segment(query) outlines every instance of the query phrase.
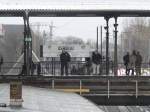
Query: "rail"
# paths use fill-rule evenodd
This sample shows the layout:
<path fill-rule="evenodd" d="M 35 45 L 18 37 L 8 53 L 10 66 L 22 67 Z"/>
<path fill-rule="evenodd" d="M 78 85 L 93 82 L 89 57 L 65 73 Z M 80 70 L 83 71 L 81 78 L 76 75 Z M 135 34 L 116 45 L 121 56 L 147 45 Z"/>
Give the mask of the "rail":
<path fill-rule="evenodd" d="M 95 79 L 69 79 L 71 80 L 65 79 L 52 79 L 49 86 L 52 90 L 53 89 L 70 92 L 74 92 L 79 93 L 79 94 L 84 96 L 85 95 L 94 95 L 103 96 L 107 96 L 108 100 L 111 96 L 131 96 L 135 96 L 135 98 L 137 98 L 142 95 L 146 96 L 150 95 L 150 81 L 148 80 L 133 80 L 135 79 L 129 80 L 125 79 L 119 80 L 113 80 L 109 79 L 105 80 Z"/>
<path fill-rule="evenodd" d="M 100 73 L 98 74 L 94 74 L 92 73 L 93 69 L 92 65 L 89 67 L 87 67 L 87 65 L 86 61 L 71 61 L 69 64 L 68 68 L 69 76 L 95 76 L 95 75 L 100 76 L 105 76 L 106 72 L 106 68 L 105 65 L 106 65 L 105 61 L 102 61 L 101 65 L 99 69 L 100 69 Z M 38 67 L 39 65 L 39 63 L 34 63 L 34 66 L 32 71 L 32 75 L 36 75 L 51 76 L 60 76 L 61 72 L 61 68 L 60 61 L 41 61 L 40 64 L 40 68 Z M 19 75 L 21 73 L 22 69 L 23 63 L 17 62 L 5 62 L 1 65 L 0 66 L 0 75 Z M 148 63 L 142 63 L 141 68 L 141 76 L 150 76 L 150 64 Z M 121 76 L 126 76 L 125 67 L 123 63 L 118 63 L 118 74 L 117 76 Z M 110 63 L 109 76 L 115 76 L 117 75 L 115 74 L 114 73 L 114 66 L 112 60 Z M 129 76 L 136 76 L 136 70 L 134 67 L 134 74 L 132 75 L 130 70 L 130 72 Z"/>

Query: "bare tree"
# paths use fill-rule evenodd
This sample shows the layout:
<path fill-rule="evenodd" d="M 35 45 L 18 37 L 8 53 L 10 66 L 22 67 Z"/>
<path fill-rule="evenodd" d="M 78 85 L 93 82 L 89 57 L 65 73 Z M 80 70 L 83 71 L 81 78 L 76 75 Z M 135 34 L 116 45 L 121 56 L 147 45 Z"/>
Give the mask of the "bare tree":
<path fill-rule="evenodd" d="M 148 24 L 148 22 L 150 23 L 148 19 L 146 18 L 136 18 L 132 19 L 129 23 L 128 21 L 125 28 L 124 26 L 123 33 L 122 31 L 121 35 L 123 39 L 123 52 L 124 50 L 123 54 L 125 54 L 125 52 L 129 51 L 131 52 L 132 50 L 136 50 L 141 52 L 143 59 L 144 62 L 147 62 L 149 60 L 149 56 L 150 52 L 149 54 L 150 42 L 150 24 Z"/>

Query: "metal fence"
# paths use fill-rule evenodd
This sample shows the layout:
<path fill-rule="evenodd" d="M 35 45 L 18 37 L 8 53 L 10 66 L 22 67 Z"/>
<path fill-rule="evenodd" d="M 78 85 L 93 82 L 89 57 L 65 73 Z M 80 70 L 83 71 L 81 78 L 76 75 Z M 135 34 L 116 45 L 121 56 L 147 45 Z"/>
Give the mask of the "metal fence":
<path fill-rule="evenodd" d="M 40 68 L 38 67 L 39 63 L 34 63 L 35 67 L 33 69 L 33 74 L 31 75 L 35 75 L 52 76 L 60 76 L 61 72 L 61 66 L 60 61 L 57 61 L 54 60 L 50 61 L 41 61 L 40 64 Z M 87 62 L 85 61 L 70 61 L 68 65 L 68 72 L 70 76 L 79 75 L 85 76 L 90 75 L 92 76 L 93 74 L 92 64 L 90 67 L 87 67 Z M 23 63 L 17 62 L 5 62 L 1 65 L 0 66 L 0 75 L 19 75 L 21 73 L 22 69 Z M 141 76 L 149 76 L 150 74 L 150 64 L 148 63 L 142 63 L 141 68 Z M 123 63 L 118 63 L 118 76 L 126 76 L 125 67 Z M 102 76 L 105 75 L 106 75 L 106 65 L 105 61 L 101 61 L 103 62 L 99 65 L 101 65 L 99 69 L 100 69 L 100 73 L 96 75 Z M 114 65 L 112 61 L 109 64 L 109 75 L 112 76 L 117 75 L 115 74 L 114 73 Z M 136 75 L 136 71 L 134 67 L 134 75 Z M 132 75 L 130 70 L 130 74 L 128 75 Z M 76 68 L 75 69 L 75 70 L 72 69 Z"/>
<path fill-rule="evenodd" d="M 41 64 L 41 74 L 45 74 L 49 75 L 47 74 L 57 76 L 61 74 L 61 66 L 60 61 L 42 61 Z M 84 61 L 72 61 L 68 63 L 68 71 L 69 75 L 85 75 L 86 73 L 86 62 Z M 72 73 L 73 69 L 73 68 L 77 69 L 73 72 Z"/>
<path fill-rule="evenodd" d="M 49 84 L 50 84 L 49 87 L 53 89 L 56 89 L 64 91 L 76 92 L 80 94 L 87 95 L 100 95 L 107 96 L 109 98 L 111 96 L 117 96 L 115 95 L 121 96 L 125 95 L 130 96 L 136 96 L 136 99 L 138 96 L 145 95 L 149 95 L 150 93 L 150 82 L 147 80 L 143 80 L 131 79 L 133 80 L 123 79 L 118 80 L 110 79 L 105 80 L 103 79 L 69 79 L 71 80 L 63 79 L 52 79 Z"/>
<path fill-rule="evenodd" d="M 21 72 L 23 63 L 19 62 L 4 62 L 4 63 L 0 65 L 0 75 L 17 75 Z"/>

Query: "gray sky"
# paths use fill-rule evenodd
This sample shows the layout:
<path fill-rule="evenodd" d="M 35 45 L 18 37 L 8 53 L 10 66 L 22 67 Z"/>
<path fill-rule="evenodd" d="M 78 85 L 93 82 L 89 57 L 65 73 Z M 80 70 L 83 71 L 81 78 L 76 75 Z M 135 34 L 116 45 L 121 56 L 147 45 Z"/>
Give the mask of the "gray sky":
<path fill-rule="evenodd" d="M 53 28 L 53 33 L 54 37 L 57 36 L 74 36 L 82 38 L 84 40 L 90 39 L 95 40 L 96 40 L 96 29 L 98 25 L 100 28 L 101 24 L 104 28 L 105 24 L 105 21 L 103 17 L 67 17 L 49 17 L 45 18 L 43 17 L 41 18 L 37 17 L 32 18 L 34 17 L 30 18 L 30 23 L 35 25 L 41 23 L 41 28 L 41 29 L 46 30 L 50 29 L 49 28 L 48 26 L 42 26 L 43 25 L 50 25 L 53 20 L 53 26 L 54 24 L 55 28 Z M 21 18 L 7 18 L 1 17 L 0 20 L 0 24 L 23 24 L 23 19 Z M 113 31 L 114 18 L 110 19 L 110 35 L 112 35 Z M 118 31 L 121 32 L 122 27 L 122 23 L 124 19 L 122 18 L 117 19 L 119 20 L 118 22 L 120 26 L 117 28 L 121 30 Z M 103 36 L 105 36 L 105 31 L 103 28 Z"/>
<path fill-rule="evenodd" d="M 146 9 L 150 10 L 150 1 L 146 0 L 124 0 L 126 1 L 118 0 L 0 0 L 0 9 L 20 9 L 47 8 L 68 8 L 66 9 L 73 8 L 79 8 L 89 9 L 87 8 L 94 9 L 119 9 L 117 10 L 124 9 L 138 9 L 136 10 L 142 9 Z M 30 18 L 30 23 L 35 23 L 40 22 L 44 24 L 50 24 L 52 20 L 55 27 L 53 32 L 54 34 L 54 36 L 70 36 L 68 35 L 79 37 L 85 39 L 83 40 L 92 39 L 96 40 L 96 27 L 99 26 L 105 26 L 105 23 L 104 18 L 100 17 L 102 18 L 87 17 L 83 18 L 84 17 L 76 18 L 69 17 L 67 18 L 62 18 L 58 17 L 56 18 L 50 17 L 52 18 Z M 0 21 L 0 23 L 3 24 L 23 24 L 23 19 L 21 18 L 2 18 L 1 16 Z M 119 24 L 119 28 L 118 26 L 119 32 L 121 32 L 123 24 L 122 26 L 122 24 L 125 19 L 123 18 L 119 18 L 118 22 Z M 110 35 L 112 35 L 113 29 L 114 19 L 111 19 L 110 22 Z M 46 29 L 46 27 L 43 27 L 43 29 Z M 105 32 L 106 31 L 102 32 L 105 33 Z"/>

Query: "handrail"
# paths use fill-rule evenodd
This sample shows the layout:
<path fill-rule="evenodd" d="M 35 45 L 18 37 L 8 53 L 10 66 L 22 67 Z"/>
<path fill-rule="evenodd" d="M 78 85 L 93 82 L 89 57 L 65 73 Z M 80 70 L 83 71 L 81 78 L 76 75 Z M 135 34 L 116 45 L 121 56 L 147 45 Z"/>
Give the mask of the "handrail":
<path fill-rule="evenodd" d="M 61 69 L 60 61 L 54 60 L 52 61 L 41 61 L 40 64 L 41 62 L 41 67 L 39 68 L 41 68 L 40 72 L 37 72 L 38 65 L 39 64 L 35 62 L 36 67 L 34 74 L 36 75 L 40 73 L 40 75 L 55 76 L 60 76 L 60 70 L 61 72 L 60 68 Z M 90 74 L 86 67 L 86 61 L 71 61 L 69 64 L 68 71 L 70 72 L 68 72 L 70 76 L 76 75 L 87 76 L 89 75 L 94 76 L 92 73 L 92 67 L 91 65 L 90 72 L 91 72 Z M 4 72 L 8 72 L 9 73 L 8 76 L 14 69 L 14 72 L 16 68 L 19 71 L 23 70 L 22 69 L 23 62 L 10 62 L 4 62 L 1 67 L 1 68 L 3 72 L 4 73 Z M 150 64 L 148 63 L 142 63 L 141 73 L 142 75 L 140 76 L 147 76 L 149 75 L 150 77 Z M 125 67 L 123 63 L 118 63 L 118 76 L 126 76 L 125 69 Z M 102 68 L 100 68 L 101 74 L 97 74 L 97 75 L 102 76 L 106 74 L 105 67 L 105 61 L 103 61 L 102 64 Z M 114 76 L 114 70 L 113 70 L 114 68 L 113 63 L 112 63 L 110 71 L 111 71 L 109 75 Z M 74 65 L 76 68 L 76 73 L 74 73 L 71 71 L 73 68 Z M 136 74 L 137 73 L 134 73 L 134 77 Z M 8 75 L 5 73 L 5 74 L 2 75 Z M 14 74 L 12 75 L 16 75 L 18 74 Z M 17 67 L 16 64 L 16 63 L 17 63 Z M 12 65 L 14 65 L 15 63 L 15 66 Z"/>
<path fill-rule="evenodd" d="M 135 96 L 137 99 L 139 95 L 150 95 L 150 89 L 149 84 L 146 84 L 148 81 L 145 82 L 145 88 L 143 88 L 143 90 L 138 89 L 144 86 L 139 84 L 142 83 L 140 84 L 144 83 L 137 80 L 133 80 L 128 83 L 128 81 L 120 81 L 116 83 L 117 82 L 111 82 L 111 80 L 110 79 L 106 80 L 103 82 L 97 80 L 96 82 L 90 82 L 90 80 L 75 79 L 70 81 L 61 79 L 52 79 L 52 89 L 66 90 L 70 89 L 73 92 L 79 92 L 79 94 L 84 96 L 85 95 L 103 95 L 107 96 L 108 100 L 110 97 L 110 96 L 119 95 L 126 95 Z M 57 86 L 55 89 L 55 85 Z M 107 88 L 107 89 L 105 88 L 106 86 Z M 115 85 L 118 84 L 117 86 Z M 144 93 L 141 92 L 143 91 Z M 110 87 L 111 85 L 111 89 Z M 63 85 L 64 84 L 66 85 Z M 62 88 L 59 88 L 60 87 Z M 88 90 L 90 91 L 87 91 Z"/>
<path fill-rule="evenodd" d="M 136 79 L 136 99 L 138 96 L 138 81 Z"/>
<path fill-rule="evenodd" d="M 107 81 L 108 85 L 108 96 L 107 94 L 109 100 L 110 94 L 110 81 L 109 80 Z"/>

